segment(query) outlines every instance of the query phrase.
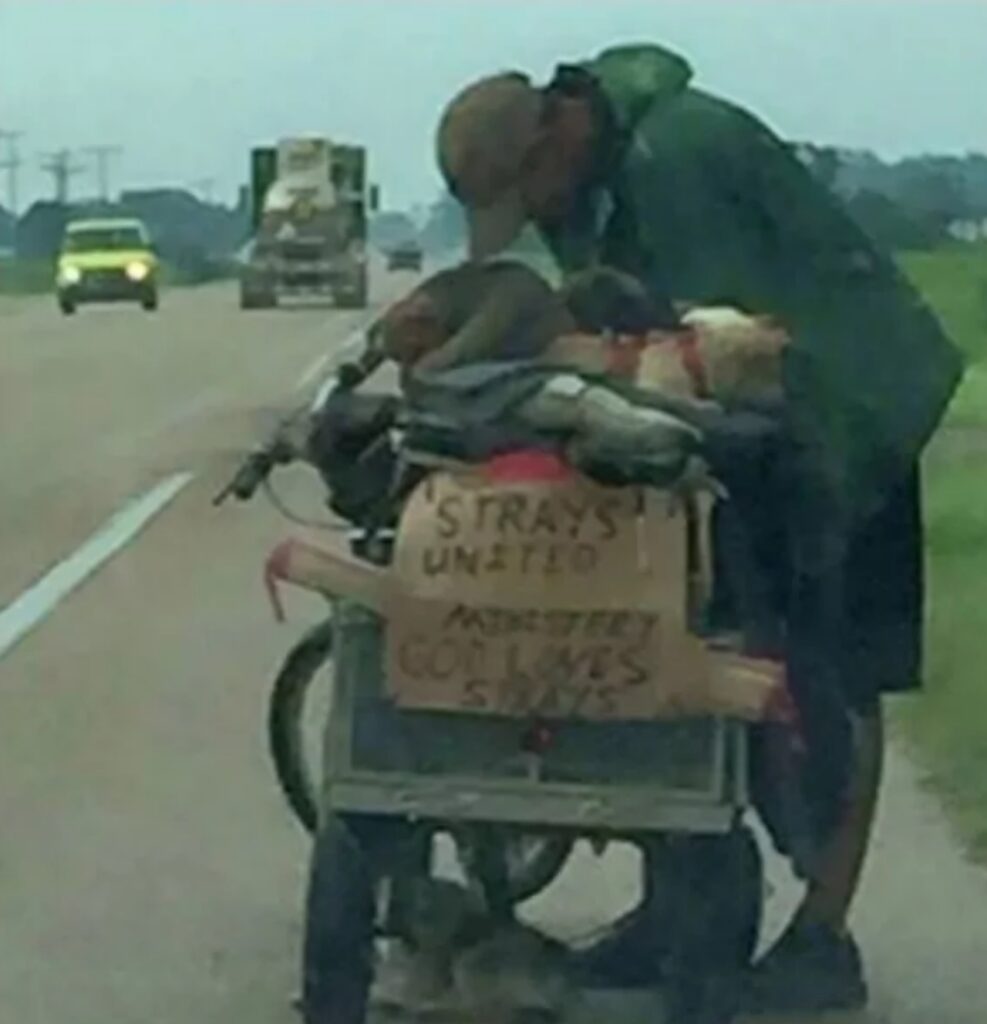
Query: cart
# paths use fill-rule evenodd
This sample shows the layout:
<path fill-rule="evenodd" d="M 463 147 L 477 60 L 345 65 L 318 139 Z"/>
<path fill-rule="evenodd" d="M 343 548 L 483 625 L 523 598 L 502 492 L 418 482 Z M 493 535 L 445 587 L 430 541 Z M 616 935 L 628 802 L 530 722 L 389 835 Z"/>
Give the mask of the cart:
<path fill-rule="evenodd" d="M 721 715 L 624 720 L 478 712 L 467 708 L 402 707 L 390 685 L 383 618 L 363 603 L 330 594 L 330 615 L 290 652 L 276 684 L 270 735 L 287 797 L 313 836 L 305 915 L 302 1009 L 305 1024 L 363 1024 L 369 1013 L 378 939 L 401 933 L 402 892 L 433 871 L 434 837 L 452 835 L 469 876 L 481 887 L 493 912 L 510 915 L 515 905 L 552 883 L 577 840 L 628 842 L 662 848 L 664 942 L 660 970 L 668 1024 L 725 1024 L 734 1018 L 741 979 L 756 946 L 762 911 L 762 867 L 757 843 L 743 820 L 748 806 L 749 724 Z M 325 726 L 321 780 L 307 779 L 298 746 L 297 718 L 309 680 L 331 660 L 333 701 Z M 376 524 L 352 533 L 352 551 L 362 560 L 384 567 L 395 554 L 394 531 Z M 399 466 L 418 480 L 448 464 L 446 451 L 413 451 L 404 445 Z M 285 455 L 284 450 L 256 459 L 238 493 L 244 497 Z"/>

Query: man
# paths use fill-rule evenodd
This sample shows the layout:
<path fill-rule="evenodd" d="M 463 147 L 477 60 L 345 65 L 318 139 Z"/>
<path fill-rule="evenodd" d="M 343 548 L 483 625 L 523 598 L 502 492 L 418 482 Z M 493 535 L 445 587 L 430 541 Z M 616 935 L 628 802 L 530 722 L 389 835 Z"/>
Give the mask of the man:
<path fill-rule="evenodd" d="M 832 796 L 839 789 L 803 903 L 782 939 L 754 970 L 748 996 L 750 1011 L 799 1012 L 860 1007 L 867 999 L 863 969 L 847 921 L 869 841 L 880 780 L 883 743 L 880 695 L 918 686 L 922 597 L 918 459 L 961 375 L 961 360 L 932 314 L 887 256 L 876 250 L 834 199 L 762 123 L 731 104 L 690 87 L 691 69 L 684 60 L 656 45 L 613 48 L 582 66 L 560 66 L 548 87 L 538 89 L 523 74 L 496 75 L 464 90 L 445 110 L 438 132 L 438 159 L 451 190 L 467 210 L 471 256 L 479 260 L 513 249 L 547 249 L 565 274 L 600 261 L 631 273 L 659 294 L 698 304 L 724 301 L 777 317 L 792 338 L 785 369 L 791 431 L 799 446 L 796 514 L 809 524 L 795 550 L 788 618 L 790 670 L 819 701 L 849 707 L 845 757 L 828 757 L 818 741 L 812 779 Z M 588 968 L 615 977 L 647 937 L 648 905 L 658 895 L 647 870 L 644 906 L 585 959 Z"/>

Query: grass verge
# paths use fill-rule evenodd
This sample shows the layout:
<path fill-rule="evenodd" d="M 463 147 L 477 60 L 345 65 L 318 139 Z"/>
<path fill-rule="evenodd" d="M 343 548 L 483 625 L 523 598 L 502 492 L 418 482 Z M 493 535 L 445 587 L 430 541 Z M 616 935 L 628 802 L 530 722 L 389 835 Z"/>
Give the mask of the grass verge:
<path fill-rule="evenodd" d="M 980 467 L 987 449 L 987 437 L 980 452 L 969 451 L 962 457 L 929 458 L 926 468 L 926 505 L 928 572 L 926 641 L 926 687 L 918 697 L 900 702 L 897 714 L 905 735 L 934 787 L 943 797 L 975 855 L 987 857 L 987 607 L 987 476 Z"/>
<path fill-rule="evenodd" d="M 26 295 L 43 293 L 52 289 L 53 269 L 51 264 L 43 261 L 3 260 L 0 264 L 0 295 Z"/>
<path fill-rule="evenodd" d="M 897 717 L 906 738 L 936 791 L 941 795 L 975 857 L 987 858 L 987 532 L 987 475 L 982 468 L 987 445 L 987 246 L 961 247 L 902 257 L 903 266 L 932 304 L 949 332 L 971 361 L 969 371 L 952 404 L 941 435 L 931 447 L 925 464 L 925 508 L 928 572 L 926 646 L 926 687 L 919 697 L 899 703 Z"/>
<path fill-rule="evenodd" d="M 972 363 L 987 358 L 987 244 L 957 245 L 929 252 L 901 254 L 899 261 L 905 271 L 934 307 L 949 334 L 963 350 Z"/>

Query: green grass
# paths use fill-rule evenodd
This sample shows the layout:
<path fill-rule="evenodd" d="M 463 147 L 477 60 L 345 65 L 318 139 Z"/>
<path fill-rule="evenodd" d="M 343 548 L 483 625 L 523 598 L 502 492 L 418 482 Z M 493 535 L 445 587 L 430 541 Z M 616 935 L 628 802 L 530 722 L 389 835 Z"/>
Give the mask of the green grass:
<path fill-rule="evenodd" d="M 957 245 L 936 251 L 901 254 L 899 261 L 908 275 L 929 300 L 950 336 L 965 354 L 969 363 L 968 373 L 951 406 L 948 421 L 952 425 L 987 425 L 987 244 Z"/>
<path fill-rule="evenodd" d="M 969 366 L 962 382 L 950 406 L 946 426 L 956 428 L 974 428 L 987 430 L 987 362 L 978 362 Z"/>
<path fill-rule="evenodd" d="M 987 856 L 987 591 L 987 474 L 978 468 L 987 452 L 987 443 L 979 453 L 962 458 L 929 458 L 926 470 L 926 511 L 928 560 L 926 688 L 917 699 L 900 702 L 901 725 L 936 789 L 942 794 L 976 855 Z"/>
<path fill-rule="evenodd" d="M 936 251 L 901 254 L 899 261 L 908 275 L 929 300 L 950 336 L 966 355 L 969 365 L 968 373 L 950 408 L 948 422 L 952 425 L 987 425 L 987 287 L 987 244 L 958 245 Z"/>
<path fill-rule="evenodd" d="M 941 436 L 927 454 L 925 472 L 925 510 L 928 560 L 926 686 L 920 697 L 900 702 L 899 717 L 905 735 L 975 854 L 987 857 L 987 474 L 980 467 L 987 453 L 987 246 L 956 247 L 930 253 L 904 255 L 901 263 L 930 301 L 951 335 L 970 360 L 970 369 L 952 404 Z"/>
<path fill-rule="evenodd" d="M 43 261 L 3 260 L 0 264 L 0 295 L 21 295 L 43 293 L 52 289 L 54 270 L 50 263 Z"/>
<path fill-rule="evenodd" d="M 987 244 L 971 245 L 957 245 L 935 251 L 902 254 L 899 261 L 909 276 L 930 301 L 950 335 L 972 362 L 987 358 Z"/>

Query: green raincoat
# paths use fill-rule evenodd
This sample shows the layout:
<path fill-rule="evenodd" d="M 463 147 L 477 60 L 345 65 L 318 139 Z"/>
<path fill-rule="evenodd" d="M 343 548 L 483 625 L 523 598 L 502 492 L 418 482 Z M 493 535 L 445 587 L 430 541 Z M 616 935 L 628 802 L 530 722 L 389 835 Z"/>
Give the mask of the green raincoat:
<path fill-rule="evenodd" d="M 643 45 L 611 49 L 586 65 L 599 81 L 615 109 L 624 138 L 620 161 L 608 184 L 607 206 L 568 226 L 566 237 L 550 239 L 566 271 L 597 258 L 626 270 L 677 299 L 705 302 L 729 301 L 780 317 L 793 337 L 786 374 L 795 430 L 812 452 L 832 510 L 844 514 L 848 523 L 870 513 L 910 470 L 941 417 L 962 373 L 961 358 L 930 310 L 889 257 L 877 249 L 824 186 L 815 180 L 789 147 L 749 113 L 689 86 L 692 70 L 684 60 L 658 46 Z"/>

